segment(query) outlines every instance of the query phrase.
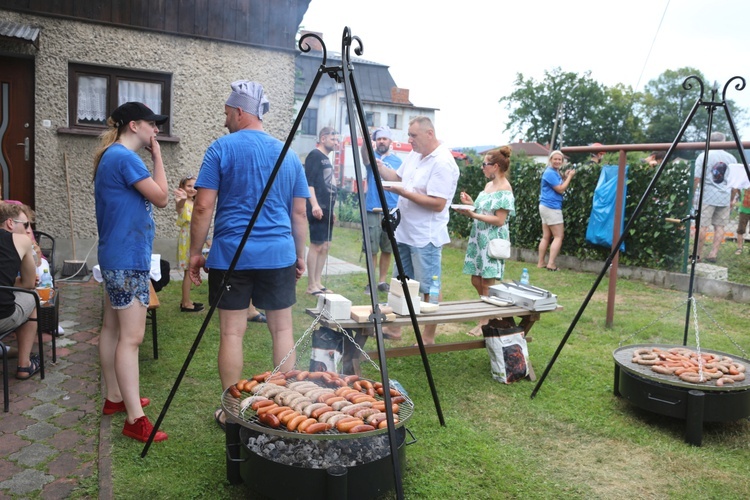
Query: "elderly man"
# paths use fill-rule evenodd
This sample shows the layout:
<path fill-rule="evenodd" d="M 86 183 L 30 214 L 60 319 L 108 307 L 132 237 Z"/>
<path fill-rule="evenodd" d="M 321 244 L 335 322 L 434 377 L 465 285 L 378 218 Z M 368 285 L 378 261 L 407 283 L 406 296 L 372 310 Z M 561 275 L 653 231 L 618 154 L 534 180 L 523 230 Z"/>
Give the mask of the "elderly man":
<path fill-rule="evenodd" d="M 296 301 L 296 282 L 305 270 L 304 254 L 307 232 L 305 205 L 309 192 L 301 163 L 295 154 L 287 153 L 263 205 L 258 207 L 258 202 L 282 150 L 283 143 L 263 131 L 263 116 L 270 108 L 261 84 L 244 80 L 231 83 L 232 91 L 225 104 L 226 126 L 230 133 L 213 142 L 206 152 L 195 187 L 197 191 L 191 223 L 190 275 L 196 286 L 201 283 L 200 269 L 205 266 L 209 275 L 209 303 L 218 307 L 220 323 L 220 340 L 218 364 L 222 388 L 226 389 L 239 380 L 243 370 L 243 339 L 247 326 L 247 309 L 251 299 L 255 306 L 265 310 L 273 344 L 273 363 L 283 371 L 290 370 L 296 361 L 293 355 L 286 358 L 294 344 L 291 307 Z M 221 295 L 223 282 L 251 218 L 256 210 L 261 210 L 233 273 Z M 215 207 L 216 211 L 212 244 L 207 262 L 201 252 Z M 220 408 L 213 416 L 222 429 L 226 422 Z"/>
<path fill-rule="evenodd" d="M 441 144 L 437 138 L 432 122 L 428 117 L 418 116 L 409 121 L 408 142 L 412 145 L 412 151 L 397 171 L 390 170 L 382 161 L 378 162 L 379 173 L 384 180 L 402 182 L 402 186 L 387 188 L 400 196 L 398 207 L 401 213 L 401 221 L 395 232 L 400 258 L 406 275 L 420 282 L 420 292 L 424 294 L 424 300 L 428 300 L 429 288 L 435 275 L 441 284 L 441 247 L 450 241 L 447 226 L 449 219 L 449 207 L 455 193 L 459 176 L 459 170 L 449 149 Z M 426 325 L 422 332 L 424 344 L 435 343 L 436 325 Z M 397 339 L 400 333 L 388 331 L 389 338 Z M 443 294 L 440 289 L 440 301 Z"/>
<path fill-rule="evenodd" d="M 19 205 L 0 202 L 0 222 L 4 231 L 0 231 L 0 285 L 34 289 L 36 281 L 36 273 L 31 240 L 25 233 L 29 223 L 26 215 Z M 39 372 L 41 365 L 39 356 L 31 353 L 37 329 L 35 301 L 31 295 L 24 293 L 13 293 L 3 290 L 0 294 L 0 331 L 8 331 L 15 326 L 18 344 L 18 364 L 16 378 L 24 380 Z"/>
<path fill-rule="evenodd" d="M 392 250 L 390 239 L 382 229 L 382 213 L 397 206 L 399 197 L 396 193 L 388 191 L 384 193 L 388 207 L 382 208 L 374 177 L 364 143 L 362 149 L 363 162 L 367 170 L 367 188 L 366 199 L 367 221 L 372 262 L 373 269 L 378 269 L 378 291 L 389 292 L 389 285 L 386 280 L 390 266 Z M 372 134 L 375 159 L 396 172 L 402 164 L 402 160 L 391 151 L 392 140 L 390 127 L 378 127 Z M 371 294 L 369 282 L 365 287 L 365 294 Z M 378 262 L 378 252 L 381 256 Z"/>

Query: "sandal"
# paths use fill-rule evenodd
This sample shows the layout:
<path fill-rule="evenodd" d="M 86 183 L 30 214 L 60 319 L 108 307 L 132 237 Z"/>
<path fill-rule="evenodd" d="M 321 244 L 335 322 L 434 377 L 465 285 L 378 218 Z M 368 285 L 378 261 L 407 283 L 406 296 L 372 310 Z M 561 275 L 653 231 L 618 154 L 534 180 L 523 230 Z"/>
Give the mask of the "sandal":
<path fill-rule="evenodd" d="M 742 249 L 738 249 L 733 253 L 736 255 L 741 255 L 742 253 Z"/>
<path fill-rule="evenodd" d="M 221 420 L 222 414 L 223 416 L 224 410 L 220 408 L 216 410 L 214 414 L 214 418 L 217 424 L 222 430 L 222 431 L 226 432 L 226 422 Z"/>
<path fill-rule="evenodd" d="M 258 314 L 251 318 L 248 318 L 247 321 L 250 322 L 263 323 L 267 323 L 267 318 L 265 314 L 261 312 L 258 312 Z"/>
<path fill-rule="evenodd" d="M 18 367 L 17 370 L 16 378 L 20 380 L 25 380 L 30 378 L 34 375 L 39 372 L 41 367 L 41 363 L 39 357 L 35 354 L 30 354 L 30 365 L 26 367 Z M 24 373 L 28 375 L 22 376 L 20 375 Z"/>

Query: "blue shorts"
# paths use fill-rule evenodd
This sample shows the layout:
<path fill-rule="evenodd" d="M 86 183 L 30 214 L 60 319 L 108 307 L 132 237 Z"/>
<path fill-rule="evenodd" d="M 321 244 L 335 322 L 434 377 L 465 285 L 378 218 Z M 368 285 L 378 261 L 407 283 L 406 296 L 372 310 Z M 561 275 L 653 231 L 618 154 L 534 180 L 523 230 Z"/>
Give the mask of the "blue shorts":
<path fill-rule="evenodd" d="M 433 276 L 438 276 L 438 282 L 441 286 L 441 258 L 442 248 L 431 244 L 419 248 L 398 242 L 397 247 L 403 268 L 406 275 L 410 278 L 420 282 L 420 293 L 428 295 Z M 397 266 L 394 266 L 394 277 L 396 277 L 398 271 Z"/>
<path fill-rule="evenodd" d="M 103 281 L 113 309 L 125 309 L 129 307 L 134 303 L 136 299 L 142 303 L 146 307 L 148 307 L 150 298 L 150 271 L 118 270 L 101 270 Z"/>
<path fill-rule="evenodd" d="M 228 284 L 229 289 L 224 291 L 216 307 L 223 310 L 242 310 L 248 308 L 251 300 L 256 308 L 266 310 L 280 310 L 290 307 L 296 303 L 296 264 L 286 268 L 274 269 L 265 269 L 233 271 Z M 209 302 L 212 306 L 216 301 L 227 270 L 209 269 Z"/>

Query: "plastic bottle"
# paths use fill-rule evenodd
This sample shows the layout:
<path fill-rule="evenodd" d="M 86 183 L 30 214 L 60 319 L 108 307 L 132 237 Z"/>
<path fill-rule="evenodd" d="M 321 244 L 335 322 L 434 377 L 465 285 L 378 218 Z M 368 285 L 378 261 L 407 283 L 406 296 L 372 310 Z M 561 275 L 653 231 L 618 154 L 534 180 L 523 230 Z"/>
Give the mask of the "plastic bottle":
<path fill-rule="evenodd" d="M 439 280 L 436 274 L 432 279 L 432 283 L 429 289 L 429 302 L 435 304 L 439 304 L 439 297 L 440 289 Z"/>
<path fill-rule="evenodd" d="M 47 268 L 44 268 L 42 274 L 40 278 L 40 285 L 38 286 L 45 288 L 52 288 L 53 284 L 53 282 L 52 277 Z"/>
<path fill-rule="evenodd" d="M 520 283 L 524 285 L 529 285 L 530 278 L 529 277 L 529 273 L 527 269 L 528 268 L 523 268 L 520 280 Z"/>

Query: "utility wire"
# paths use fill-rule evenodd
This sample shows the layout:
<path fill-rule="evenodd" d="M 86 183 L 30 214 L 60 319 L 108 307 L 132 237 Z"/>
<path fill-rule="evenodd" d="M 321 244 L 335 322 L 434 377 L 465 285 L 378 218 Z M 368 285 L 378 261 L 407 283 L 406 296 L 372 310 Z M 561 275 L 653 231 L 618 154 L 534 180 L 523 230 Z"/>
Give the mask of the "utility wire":
<path fill-rule="evenodd" d="M 670 1 L 671 0 L 667 0 L 664 10 L 655 34 L 654 35 L 652 42 L 645 60 L 639 77 L 636 85 L 634 91 L 638 89 L 652 51 L 668 9 Z"/>

